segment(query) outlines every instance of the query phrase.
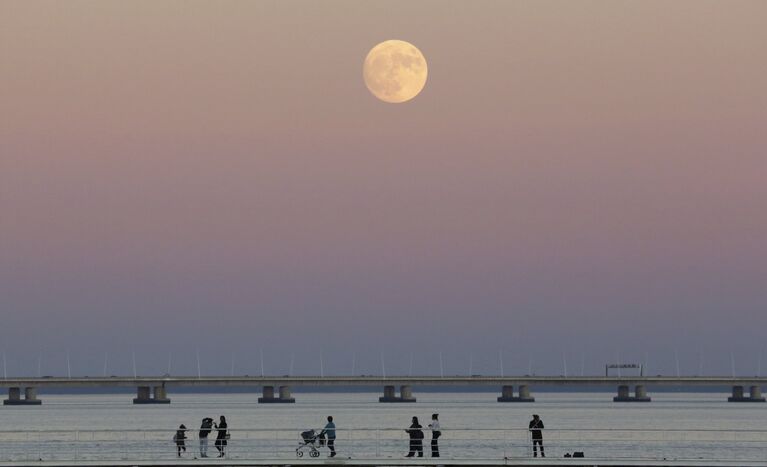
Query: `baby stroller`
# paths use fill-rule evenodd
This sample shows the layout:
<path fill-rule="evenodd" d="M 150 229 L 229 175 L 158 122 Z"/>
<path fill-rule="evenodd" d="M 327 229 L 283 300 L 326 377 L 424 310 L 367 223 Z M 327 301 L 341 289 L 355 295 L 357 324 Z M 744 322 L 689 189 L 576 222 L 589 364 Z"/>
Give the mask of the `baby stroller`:
<path fill-rule="evenodd" d="M 317 433 L 312 429 L 300 433 L 301 438 L 299 441 L 299 446 L 296 450 L 296 457 L 302 457 L 304 448 L 308 447 L 310 457 L 319 457 L 320 453 L 318 448 L 324 445 L 325 437 L 323 433 Z"/>

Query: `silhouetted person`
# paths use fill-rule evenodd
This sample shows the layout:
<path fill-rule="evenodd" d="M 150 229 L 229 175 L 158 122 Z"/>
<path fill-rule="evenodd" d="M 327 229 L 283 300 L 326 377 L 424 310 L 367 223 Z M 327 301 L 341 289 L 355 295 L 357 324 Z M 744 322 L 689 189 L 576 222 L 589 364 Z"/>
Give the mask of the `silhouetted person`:
<path fill-rule="evenodd" d="M 336 457 L 335 445 L 336 433 L 336 428 L 332 416 L 327 416 L 327 423 L 324 428 L 319 435 L 325 435 L 327 438 L 327 446 L 330 451 L 329 457 Z"/>
<path fill-rule="evenodd" d="M 185 425 L 181 424 L 179 428 L 173 438 L 177 448 L 177 457 L 181 457 L 182 450 L 186 453 L 185 441 L 187 437 L 185 433 L 186 429 Z"/>
<path fill-rule="evenodd" d="M 213 419 L 208 417 L 204 417 L 202 421 L 198 437 L 199 437 L 200 447 L 200 453 L 201 457 L 207 457 L 208 441 L 208 436 L 212 430 L 211 429 L 213 425 Z"/>
<path fill-rule="evenodd" d="M 432 433 L 431 446 L 431 457 L 440 457 L 438 443 L 438 439 L 441 435 L 440 426 L 438 418 L 438 414 L 432 414 L 432 421 L 429 427 Z"/>
<path fill-rule="evenodd" d="M 529 430 L 531 433 L 532 442 L 533 446 L 533 453 L 534 457 L 537 457 L 537 446 L 540 446 L 541 457 L 545 457 L 542 435 L 542 429 L 544 429 L 544 425 L 542 421 L 537 414 L 533 414 L 533 419 L 529 423 Z"/>
<path fill-rule="evenodd" d="M 422 426 L 418 423 L 418 418 L 414 416 L 412 419 L 412 423 L 409 429 L 405 430 L 409 435 L 410 440 L 409 443 L 409 452 L 406 457 L 413 457 L 417 451 L 419 457 L 423 457 L 423 445 L 422 441 L 424 437 L 423 431 L 421 430 Z"/>
<path fill-rule="evenodd" d="M 227 425 L 225 417 L 222 415 L 218 424 L 213 424 L 217 431 L 217 435 L 215 443 L 215 446 L 219 453 L 218 457 L 224 457 L 225 453 L 225 447 L 227 444 Z"/>

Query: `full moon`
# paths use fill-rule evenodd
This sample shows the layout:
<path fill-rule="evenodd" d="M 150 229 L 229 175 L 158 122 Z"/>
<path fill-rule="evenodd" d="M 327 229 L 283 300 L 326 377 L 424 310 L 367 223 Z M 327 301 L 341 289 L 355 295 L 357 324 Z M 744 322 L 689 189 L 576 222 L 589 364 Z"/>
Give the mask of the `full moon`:
<path fill-rule="evenodd" d="M 373 47 L 365 58 L 363 68 L 363 76 L 366 86 L 373 95 L 384 102 L 393 103 L 400 103 L 408 101 L 418 95 L 425 85 L 428 73 L 426 60 L 420 50 L 410 43 L 399 40 L 387 40 Z"/>

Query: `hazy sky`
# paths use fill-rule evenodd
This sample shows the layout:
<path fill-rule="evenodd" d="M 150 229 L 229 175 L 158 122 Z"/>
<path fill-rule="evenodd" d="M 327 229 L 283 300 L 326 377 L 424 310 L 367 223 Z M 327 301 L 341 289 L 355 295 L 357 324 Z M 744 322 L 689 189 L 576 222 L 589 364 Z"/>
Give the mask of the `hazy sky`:
<path fill-rule="evenodd" d="M 62 374 L 69 350 L 74 373 L 101 374 L 104 352 L 109 352 L 109 373 L 128 374 L 133 350 L 140 373 L 164 373 L 171 352 L 175 373 L 193 373 L 198 349 L 205 373 L 228 373 L 233 352 L 239 373 L 257 374 L 262 347 L 268 372 L 284 374 L 294 353 L 297 371 L 317 374 L 322 350 L 326 373 L 348 373 L 356 351 L 358 372 L 378 373 L 383 351 L 388 373 L 406 372 L 413 352 L 415 372 L 437 371 L 440 351 L 448 373 L 467 373 L 471 354 L 474 373 L 496 373 L 501 349 L 507 374 L 528 372 L 561 374 L 564 354 L 571 372 L 599 372 L 606 361 L 648 361 L 651 372 L 675 373 L 675 350 L 683 373 L 697 373 L 701 353 L 705 373 L 731 373 L 731 351 L 740 374 L 755 374 L 762 354 L 767 368 L 767 37 L 765 1 L 347 1 L 0 1 L 0 350 L 6 351 L 9 373 L 35 374 L 40 352 L 44 374 Z M 416 44 L 428 61 L 429 79 L 421 95 L 405 104 L 387 104 L 374 99 L 362 81 L 362 60 L 373 45 L 391 38 Z"/>

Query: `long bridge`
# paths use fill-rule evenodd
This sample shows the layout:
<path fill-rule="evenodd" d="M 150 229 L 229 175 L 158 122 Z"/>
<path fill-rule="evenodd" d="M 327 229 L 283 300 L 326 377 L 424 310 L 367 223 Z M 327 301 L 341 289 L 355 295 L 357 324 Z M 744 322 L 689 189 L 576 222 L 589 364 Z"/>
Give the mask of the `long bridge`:
<path fill-rule="evenodd" d="M 169 387 L 249 387 L 262 389 L 262 397 L 258 398 L 258 403 L 291 403 L 296 401 L 291 394 L 291 387 L 379 387 L 384 390 L 378 402 L 416 402 L 412 388 L 417 386 L 458 387 L 497 387 L 500 391 L 497 402 L 534 402 L 531 387 L 617 387 L 617 395 L 612 399 L 616 402 L 650 402 L 646 387 L 680 387 L 687 386 L 717 388 L 727 388 L 731 390 L 730 402 L 765 402 L 761 389 L 767 382 L 767 377 L 667 376 L 584 376 L 577 377 L 549 376 L 334 376 L 162 376 L 112 377 L 40 377 L 33 378 L 15 377 L 0 380 L 0 387 L 8 388 L 8 396 L 3 405 L 37 405 L 43 403 L 38 397 L 38 389 L 55 388 L 100 388 L 131 387 L 136 388 L 135 404 L 170 404 Z"/>

